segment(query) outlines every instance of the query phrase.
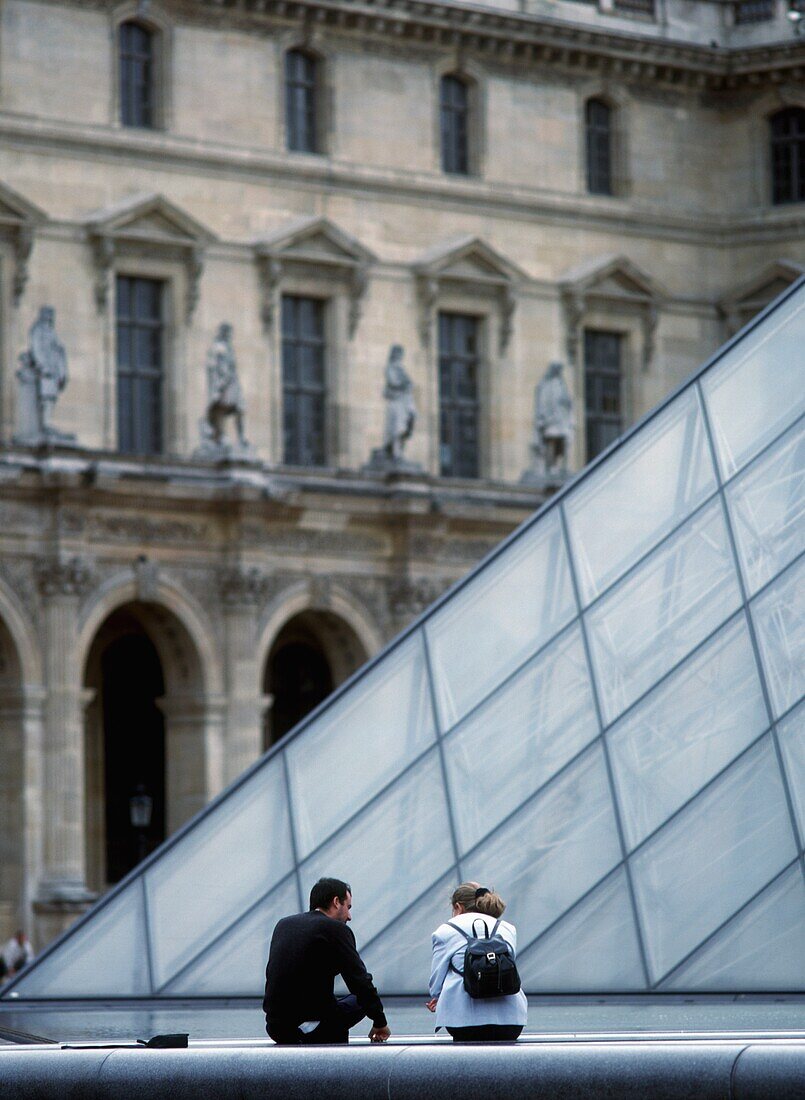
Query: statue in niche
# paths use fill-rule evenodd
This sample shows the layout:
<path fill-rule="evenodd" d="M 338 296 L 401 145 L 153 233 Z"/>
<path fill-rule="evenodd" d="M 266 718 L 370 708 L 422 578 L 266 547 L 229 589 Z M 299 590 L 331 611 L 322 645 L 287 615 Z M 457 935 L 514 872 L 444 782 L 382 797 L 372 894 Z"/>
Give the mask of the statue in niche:
<path fill-rule="evenodd" d="M 568 472 L 568 459 L 572 445 L 575 427 L 572 399 L 563 376 L 563 363 L 555 361 L 549 364 L 547 371 L 536 387 L 535 393 L 533 431 L 530 447 L 532 454 L 531 465 L 522 476 L 521 482 L 528 484 L 537 484 L 547 479 L 564 478 Z"/>
<path fill-rule="evenodd" d="M 39 314 L 29 332 L 29 348 L 19 356 L 20 369 L 15 373 L 19 383 L 18 396 L 18 441 L 34 444 L 72 444 L 75 440 L 74 435 L 61 432 L 50 424 L 55 404 L 68 382 L 67 358 L 64 346 L 58 339 L 55 329 L 55 309 L 46 305 L 40 308 Z"/>
<path fill-rule="evenodd" d="M 402 471 L 412 472 L 421 470 L 420 466 L 405 459 L 403 454 L 404 446 L 413 433 L 417 415 L 412 382 L 404 366 L 404 348 L 395 344 L 390 348 L 385 369 L 385 381 L 383 395 L 386 405 L 383 445 L 373 450 L 366 470 L 387 472 Z"/>
<path fill-rule="evenodd" d="M 233 328 L 231 324 L 224 322 L 219 325 L 216 335 L 207 353 L 206 364 L 208 395 L 205 414 L 200 422 L 201 446 L 198 453 L 209 456 L 249 455 L 252 451 L 244 435 L 244 418 L 245 412 L 232 341 Z M 235 446 L 225 441 L 226 420 L 234 417 L 237 440 Z"/>

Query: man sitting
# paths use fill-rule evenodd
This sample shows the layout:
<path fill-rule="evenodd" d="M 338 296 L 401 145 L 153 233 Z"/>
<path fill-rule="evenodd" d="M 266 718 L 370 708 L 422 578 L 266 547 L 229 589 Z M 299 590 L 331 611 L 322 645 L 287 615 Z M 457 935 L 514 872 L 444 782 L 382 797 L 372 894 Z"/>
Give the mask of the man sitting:
<path fill-rule="evenodd" d="M 368 1036 L 372 1042 L 385 1042 L 390 1035 L 379 994 L 357 951 L 354 935 L 347 925 L 351 918 L 352 894 L 349 884 L 334 878 L 322 878 L 311 889 L 309 912 L 283 918 L 277 923 L 272 937 L 266 971 L 266 987 L 263 1005 L 268 1035 L 278 1044 L 306 1045 L 348 1042 L 348 1030 L 367 1015 L 374 1022 Z M 336 974 L 341 975 L 351 995 L 336 999 L 333 990 Z"/>

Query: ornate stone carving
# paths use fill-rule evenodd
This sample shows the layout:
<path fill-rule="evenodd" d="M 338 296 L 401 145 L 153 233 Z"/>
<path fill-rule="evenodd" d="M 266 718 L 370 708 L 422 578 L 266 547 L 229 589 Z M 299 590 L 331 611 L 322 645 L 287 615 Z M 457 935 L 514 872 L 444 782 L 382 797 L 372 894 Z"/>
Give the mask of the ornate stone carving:
<path fill-rule="evenodd" d="M 41 306 L 37 319 L 30 329 L 28 349 L 19 356 L 20 369 L 15 373 L 19 383 L 18 394 L 18 429 L 16 438 L 19 442 L 32 445 L 51 444 L 69 445 L 75 442 L 74 435 L 61 432 L 50 423 L 56 401 L 68 382 L 67 359 L 66 352 L 55 331 L 55 311 L 52 306 Z"/>
<path fill-rule="evenodd" d="M 203 542 L 208 536 L 207 524 L 147 517 L 143 515 L 119 515 L 102 513 L 91 515 L 88 526 L 88 536 L 95 539 L 103 539 L 141 544 L 149 542 Z"/>
<path fill-rule="evenodd" d="M 386 405 L 383 445 L 379 448 L 374 448 L 365 469 L 372 472 L 388 473 L 393 472 L 421 472 L 421 466 L 406 460 L 403 456 L 404 445 L 413 433 L 417 413 L 411 380 L 403 364 L 404 348 L 395 344 L 390 349 L 385 370 L 385 383 L 383 394 Z"/>
<path fill-rule="evenodd" d="M 226 322 L 220 324 L 214 340 L 207 353 L 206 366 L 208 399 L 205 414 L 199 424 L 201 441 L 197 456 L 209 458 L 254 458 L 254 452 L 246 440 L 244 432 L 244 417 L 245 411 L 232 342 L 232 325 Z M 226 420 L 234 417 L 237 437 L 234 444 L 228 443 L 224 436 Z"/>
<path fill-rule="evenodd" d="M 86 562 L 76 555 L 70 558 L 57 556 L 39 558 L 36 563 L 35 571 L 38 588 L 43 596 L 64 595 L 72 595 L 79 596 L 88 590 L 92 582 L 91 572 Z"/>
<path fill-rule="evenodd" d="M 112 238 L 105 234 L 96 234 L 91 239 L 91 245 L 95 270 L 94 292 L 96 305 L 99 312 L 103 312 L 107 306 L 109 299 L 110 284 L 115 252 L 114 242 Z"/>
<path fill-rule="evenodd" d="M 439 293 L 439 278 L 423 276 L 417 281 L 417 294 L 419 302 L 420 318 L 420 338 L 424 347 L 429 348 L 432 340 L 434 312 Z"/>
<path fill-rule="evenodd" d="M 37 620 L 39 611 L 34 573 L 29 560 L 4 555 L 0 560 L 0 576 L 23 605 L 32 623 Z"/>
<path fill-rule="evenodd" d="M 137 591 L 137 599 L 143 602 L 153 602 L 157 600 L 159 584 L 159 565 L 143 555 L 136 559 L 133 566 Z"/>
<path fill-rule="evenodd" d="M 584 311 L 584 295 L 571 288 L 563 288 L 561 300 L 564 316 L 566 350 L 568 361 L 571 365 L 575 365 L 577 361 L 578 348 L 580 336 L 580 326 Z"/>
<path fill-rule="evenodd" d="M 449 582 L 425 577 L 414 578 L 408 577 L 392 578 L 388 583 L 389 608 L 396 619 L 407 622 L 420 614 L 434 602 L 448 587 Z"/>
<path fill-rule="evenodd" d="M 33 225 L 27 222 L 22 222 L 19 227 L 14 238 L 14 249 L 15 263 L 13 283 L 13 302 L 17 306 L 22 296 L 28 280 L 28 267 L 34 241 L 34 232 Z"/>
<path fill-rule="evenodd" d="M 258 607 L 264 600 L 269 590 L 268 577 L 257 567 L 234 566 L 221 569 L 218 575 L 218 587 L 222 603 L 227 607 L 232 608 Z"/>
<path fill-rule="evenodd" d="M 353 270 L 349 282 L 349 299 L 348 334 L 350 339 L 354 338 L 362 313 L 362 303 L 368 284 L 368 264 L 358 264 Z"/>
<path fill-rule="evenodd" d="M 552 362 L 535 389 L 533 432 L 530 447 L 532 456 L 530 465 L 521 477 L 521 483 L 539 486 L 548 478 L 563 478 L 567 476 L 568 460 L 575 430 L 572 399 L 562 374 L 563 366 L 561 362 Z"/>
<path fill-rule="evenodd" d="M 269 332 L 273 326 L 277 309 L 278 292 L 282 277 L 282 264 L 280 259 L 273 255 L 263 254 L 258 256 L 258 268 L 261 292 L 261 315 L 264 331 Z"/>

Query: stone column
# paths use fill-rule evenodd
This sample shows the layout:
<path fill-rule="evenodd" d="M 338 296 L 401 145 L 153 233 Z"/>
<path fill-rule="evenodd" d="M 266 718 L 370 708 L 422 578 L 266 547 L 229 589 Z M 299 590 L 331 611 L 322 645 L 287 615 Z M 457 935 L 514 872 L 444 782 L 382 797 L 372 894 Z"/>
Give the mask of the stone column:
<path fill-rule="evenodd" d="M 45 694 L 41 687 L 26 686 L 20 693 L 4 695 L 0 703 L 0 840 L 0 937 L 5 941 L 17 927 L 23 927 L 33 939 L 35 935 L 32 906 L 39 879 L 41 863 L 43 794 L 42 787 L 42 719 Z M 34 947 L 43 946 L 35 939 Z"/>
<path fill-rule="evenodd" d="M 41 935 L 50 938 L 65 928 L 94 898 L 86 885 L 84 747 L 83 713 L 84 703 L 79 655 L 76 646 L 79 597 L 89 584 L 88 570 L 79 558 L 40 560 L 37 573 L 43 604 L 46 691 L 42 748 L 42 776 L 43 800 L 47 810 L 43 818 L 41 875 L 35 905 Z"/>
<path fill-rule="evenodd" d="M 173 694 L 157 701 L 165 717 L 166 773 L 166 829 L 168 836 L 206 805 L 224 786 L 222 731 L 225 706 L 222 697 L 199 694 Z"/>
<path fill-rule="evenodd" d="M 266 577 L 256 568 L 234 568 L 223 571 L 218 580 L 225 625 L 225 669 L 226 699 L 224 719 L 224 782 L 229 783 L 256 760 L 263 751 L 263 722 L 269 699 L 261 691 L 262 674 L 256 651 L 259 608 L 266 589 Z"/>

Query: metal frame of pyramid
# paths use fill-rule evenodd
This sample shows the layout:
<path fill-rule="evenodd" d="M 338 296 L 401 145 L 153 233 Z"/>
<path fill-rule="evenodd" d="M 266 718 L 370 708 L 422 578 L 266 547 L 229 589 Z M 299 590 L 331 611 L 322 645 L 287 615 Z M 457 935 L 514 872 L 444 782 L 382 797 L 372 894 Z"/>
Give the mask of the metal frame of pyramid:
<path fill-rule="evenodd" d="M 258 762 L 96 904 L 1 993 L 26 999 L 259 996 L 268 935 L 277 917 L 304 907 L 305 892 L 320 874 L 342 875 L 354 884 L 356 932 L 364 955 L 385 994 L 420 992 L 426 986 L 430 931 L 446 914 L 449 889 L 464 877 L 493 883 L 506 897 L 520 936 L 519 961 L 530 993 L 775 992 L 805 988 L 805 554 L 805 277 L 569 484 Z"/>

